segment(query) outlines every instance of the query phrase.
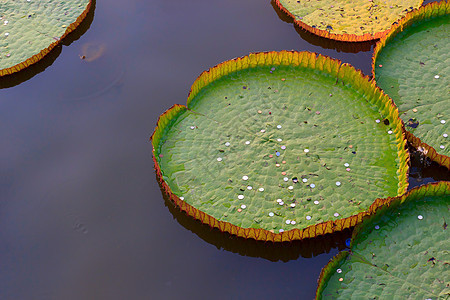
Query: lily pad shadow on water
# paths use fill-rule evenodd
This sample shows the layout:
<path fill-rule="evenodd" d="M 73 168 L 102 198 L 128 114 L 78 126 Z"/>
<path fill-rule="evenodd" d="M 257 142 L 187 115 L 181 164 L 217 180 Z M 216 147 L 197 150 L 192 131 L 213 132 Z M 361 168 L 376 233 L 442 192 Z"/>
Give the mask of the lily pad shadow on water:
<path fill-rule="evenodd" d="M 344 242 L 351 237 L 352 232 L 350 229 L 310 239 L 282 243 L 257 241 L 253 239 L 247 239 L 230 234 L 226 232 L 222 232 L 216 228 L 212 228 L 198 220 L 191 217 L 174 205 L 167 196 L 160 185 L 162 195 L 164 199 L 165 205 L 178 223 L 208 243 L 214 245 L 217 249 L 221 249 L 244 256 L 264 258 L 270 261 L 281 261 L 285 262 L 298 259 L 299 257 L 308 258 L 314 257 L 324 253 L 328 253 L 335 248 L 340 251 L 347 248 Z"/>
<path fill-rule="evenodd" d="M 345 42 L 333 40 L 328 39 L 314 34 L 302 28 L 296 23 L 294 22 L 293 18 L 288 15 L 279 8 L 276 4 L 274 0 L 271 0 L 270 4 L 273 8 L 280 19 L 281 20 L 287 23 L 292 23 L 296 31 L 300 36 L 300 38 L 315 46 L 318 46 L 326 49 L 330 49 L 335 50 L 339 52 L 352 53 L 357 53 L 361 52 L 372 51 L 374 44 L 375 46 L 376 41 L 354 42 Z"/>

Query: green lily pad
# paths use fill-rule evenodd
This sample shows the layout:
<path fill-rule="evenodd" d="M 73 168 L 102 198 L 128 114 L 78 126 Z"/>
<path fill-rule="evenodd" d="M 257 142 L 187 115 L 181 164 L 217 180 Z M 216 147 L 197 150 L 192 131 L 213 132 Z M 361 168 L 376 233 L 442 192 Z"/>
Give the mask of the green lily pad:
<path fill-rule="evenodd" d="M 281 51 L 281 52 L 259 53 L 225 62 L 203 73 L 192 86 L 186 107 L 177 105 L 161 116 L 152 138 L 155 166 L 163 187 L 173 201 L 189 214 L 209 225 L 237 235 L 256 239 L 280 241 L 307 238 L 352 227 L 381 203 L 372 204 L 376 198 L 399 195 L 407 188 L 407 155 L 400 118 L 391 100 L 363 75 L 348 65 L 314 53 Z"/>
<path fill-rule="evenodd" d="M 40 60 L 56 46 L 63 38 L 77 27 L 86 16 L 91 6 L 91 0 L 70 0 L 66 1 L 46 0 L 0 0 L 0 76 L 7 75 L 19 71 Z"/>
<path fill-rule="evenodd" d="M 408 138 L 414 145 L 438 163 L 450 168 L 450 115 L 450 46 L 450 4 L 443 1 L 439 3 L 432 3 L 409 15 L 384 39 L 378 44 L 374 53 L 374 75 L 378 84 L 395 102 L 401 113 L 401 117 L 404 122 L 409 133 Z"/>
<path fill-rule="evenodd" d="M 300 27 L 306 30 L 323 37 L 341 41 L 356 42 L 378 39 L 385 35 L 393 23 L 397 21 L 409 11 L 418 7 L 422 4 L 423 0 L 406 0 L 376 1 L 361 0 L 345 1 L 341 0 L 337 1 L 333 0 L 314 1 L 306 0 L 274 0 L 279 8 L 293 18 L 295 23 Z"/>
<path fill-rule="evenodd" d="M 342 252 L 327 265 L 322 271 L 317 292 L 317 299 L 448 299 L 450 295 L 449 283 L 450 279 L 450 249 L 448 224 L 449 220 L 450 200 L 450 182 L 441 182 L 417 188 L 412 190 L 403 196 L 393 199 L 389 207 L 385 206 L 374 215 L 355 228 L 352 240 L 351 252 Z"/>

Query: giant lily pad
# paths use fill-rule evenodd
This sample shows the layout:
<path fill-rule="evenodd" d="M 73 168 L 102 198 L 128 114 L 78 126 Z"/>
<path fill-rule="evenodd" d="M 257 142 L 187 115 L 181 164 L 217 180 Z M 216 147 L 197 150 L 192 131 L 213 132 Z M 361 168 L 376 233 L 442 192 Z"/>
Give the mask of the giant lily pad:
<path fill-rule="evenodd" d="M 351 244 L 351 252 L 340 252 L 322 271 L 317 292 L 317 299 L 448 299 L 450 295 L 449 281 L 450 277 L 449 229 L 448 228 L 450 204 L 450 182 L 439 182 L 411 190 L 406 194 L 390 201 L 390 206 L 381 208 L 377 213 L 355 228 Z"/>
<path fill-rule="evenodd" d="M 46 0 L 0 0 L 0 76 L 8 75 L 21 70 L 38 61 L 51 51 L 60 41 L 77 27 L 86 16 L 91 6 L 91 0 L 70 0 L 66 1 Z"/>
<path fill-rule="evenodd" d="M 378 197 L 395 196 L 404 192 L 407 187 L 407 165 L 408 155 L 397 109 L 389 98 L 362 74 L 349 65 L 314 53 L 284 51 L 280 52 L 259 53 L 225 62 L 205 72 L 194 82 L 186 106 L 176 105 L 161 116 L 152 138 L 155 167 L 163 188 L 175 203 L 190 215 L 209 225 L 230 233 L 259 240 L 285 241 L 316 236 L 352 227 L 382 203 L 373 201 Z"/>
<path fill-rule="evenodd" d="M 383 39 L 379 43 L 374 51 L 373 68 L 377 83 L 394 101 L 399 108 L 408 132 L 407 139 L 433 160 L 445 166 L 450 169 L 450 125 L 450 47 L 450 4 L 443 1 L 439 3 L 432 3 L 410 14 Z"/>
<path fill-rule="evenodd" d="M 398 0 L 382 1 L 376 0 L 372 1 L 364 0 L 340 1 L 330 0 L 317 1 L 303 0 L 274 0 L 280 9 L 293 18 L 295 23 L 300 27 L 317 35 L 327 38 L 341 41 L 356 42 L 378 39 L 385 35 L 393 23 L 397 21 L 409 11 L 420 6 L 424 0 Z"/>

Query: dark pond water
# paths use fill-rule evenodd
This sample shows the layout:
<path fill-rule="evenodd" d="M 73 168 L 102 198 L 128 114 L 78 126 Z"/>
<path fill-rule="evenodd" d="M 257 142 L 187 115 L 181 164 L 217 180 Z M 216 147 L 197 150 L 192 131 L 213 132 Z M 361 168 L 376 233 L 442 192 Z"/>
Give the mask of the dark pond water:
<path fill-rule="evenodd" d="M 96 2 L 95 13 L 66 43 L 71 45 L 57 50 L 41 63 L 13 78 L 3 78 L 0 82 L 0 178 L 0 299 L 280 299 L 313 299 L 320 270 L 342 247 L 349 232 L 316 240 L 279 245 L 243 241 L 211 230 L 180 213 L 163 198 L 154 174 L 149 139 L 159 115 L 175 103 L 184 104 L 191 84 L 202 71 L 222 61 L 257 51 L 292 49 L 315 51 L 350 63 L 369 75 L 373 44 L 364 44 L 361 49 L 328 43 L 298 30 L 267 1 L 256 0 L 128 1 L 102 0 Z M 414 184 L 449 178 L 448 171 L 434 167 L 425 169 L 415 168 Z"/>

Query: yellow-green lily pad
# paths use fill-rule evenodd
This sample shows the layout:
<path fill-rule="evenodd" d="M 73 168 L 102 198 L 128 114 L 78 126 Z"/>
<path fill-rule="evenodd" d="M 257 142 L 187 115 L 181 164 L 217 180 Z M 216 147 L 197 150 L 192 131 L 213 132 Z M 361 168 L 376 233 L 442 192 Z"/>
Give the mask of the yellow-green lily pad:
<path fill-rule="evenodd" d="M 274 0 L 279 8 L 293 18 L 295 23 L 300 27 L 306 30 L 323 37 L 340 41 L 357 42 L 378 39 L 385 35 L 391 26 L 400 19 L 405 16 L 407 12 L 417 8 L 422 4 L 423 0 L 392 0 L 388 1 L 372 0 L 356 0 L 352 1 L 344 0 L 323 0 L 319 1 L 303 0 Z"/>
<path fill-rule="evenodd" d="M 389 205 L 382 208 L 369 218 L 355 228 L 352 239 L 350 252 L 346 251 L 339 253 L 322 271 L 319 282 L 316 299 L 450 299 L 450 283 L 450 237 L 448 225 L 450 221 L 450 182 L 439 182 L 416 188 L 402 196 L 391 200 Z"/>
<path fill-rule="evenodd" d="M 47 0 L 0 0 L 0 76 L 8 75 L 21 70 L 38 61 L 51 51 L 60 41 L 77 27 L 86 16 L 91 6 L 91 0 L 69 0 L 65 1 Z"/>

